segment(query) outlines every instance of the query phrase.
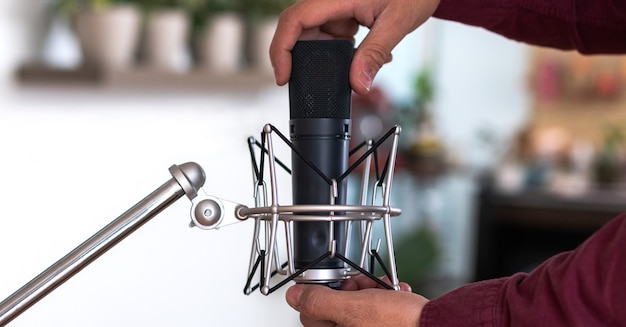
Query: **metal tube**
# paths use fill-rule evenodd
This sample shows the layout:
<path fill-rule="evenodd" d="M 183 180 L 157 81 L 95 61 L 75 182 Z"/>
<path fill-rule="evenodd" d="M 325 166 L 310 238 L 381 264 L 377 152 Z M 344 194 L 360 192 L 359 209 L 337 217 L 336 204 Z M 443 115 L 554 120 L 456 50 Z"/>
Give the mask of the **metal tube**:
<path fill-rule="evenodd" d="M 141 201 L 120 216 L 40 274 L 10 296 L 0 303 L 0 326 L 4 326 L 92 262 L 133 232 L 185 194 L 183 190 L 175 178 L 172 178 Z"/>
<path fill-rule="evenodd" d="M 393 245 L 393 241 L 390 223 L 390 215 L 386 213 L 383 217 L 384 228 L 386 237 L 391 274 L 390 278 L 395 290 L 400 290 L 395 257 L 395 253 Z M 399 139 L 399 135 L 401 130 L 399 126 L 397 126 L 394 134 L 392 151 L 390 155 L 390 160 L 387 178 L 387 186 L 384 191 L 384 206 L 390 206 L 390 200 L 393 177 Z"/>
<path fill-rule="evenodd" d="M 272 214 L 271 229 L 269 240 L 266 246 L 268 253 L 267 265 L 265 268 L 264 277 L 265 275 L 264 284 L 261 288 L 261 294 L 268 295 L 270 290 L 269 283 L 270 283 L 272 263 L 276 254 L 274 246 L 276 243 L 277 231 L 279 218 L 279 214 L 277 213 Z M 268 161 L 270 176 L 271 204 L 272 208 L 278 207 L 278 195 L 275 165 L 275 160 L 271 135 L 271 125 L 266 125 L 264 130 L 267 140 Z"/>
<path fill-rule="evenodd" d="M 307 214 L 324 211 L 337 211 L 362 214 L 369 213 L 373 215 L 376 214 L 384 214 L 388 213 L 392 216 L 397 216 L 401 214 L 401 209 L 384 206 L 369 206 L 353 205 L 309 204 L 304 204 L 302 205 L 289 205 L 265 207 L 247 208 L 240 208 L 239 213 L 245 217 L 250 217 L 256 215 L 270 215 L 276 213 L 307 213 Z M 332 216 L 332 220 L 330 215 L 320 217 L 327 217 L 324 221 L 333 220 L 331 221 L 363 220 L 358 218 L 353 218 L 349 219 L 342 216 Z M 296 221 L 312 221 L 305 216 L 300 219 L 290 219 Z"/>

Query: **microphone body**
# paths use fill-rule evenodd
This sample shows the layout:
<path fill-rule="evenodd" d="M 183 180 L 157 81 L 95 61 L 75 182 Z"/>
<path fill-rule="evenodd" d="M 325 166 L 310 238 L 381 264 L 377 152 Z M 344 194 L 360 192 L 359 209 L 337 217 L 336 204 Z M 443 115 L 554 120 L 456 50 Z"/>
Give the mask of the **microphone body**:
<path fill-rule="evenodd" d="M 322 41 L 298 41 L 292 51 L 292 70 L 289 85 L 290 121 L 290 139 L 299 155 L 292 153 L 292 195 L 294 204 L 346 204 L 347 190 L 347 180 L 344 179 L 336 183 L 336 192 L 331 181 L 338 178 L 347 170 L 351 123 L 350 117 L 352 92 L 349 83 L 349 72 L 354 50 L 352 43 L 346 40 L 326 40 Z M 316 259 L 330 251 L 328 242 L 335 240 L 335 251 L 345 255 L 347 232 L 347 222 L 333 222 L 332 229 L 328 222 L 296 222 L 293 227 L 294 247 L 294 262 L 296 269 L 301 269 L 311 264 Z M 329 257 L 316 264 L 299 282 L 321 282 L 333 285 L 327 281 L 334 279 L 334 271 L 339 271 L 336 280 L 344 279 L 342 275 L 344 264 L 341 260 Z M 331 215 L 327 212 L 312 213 L 312 215 Z M 317 168 L 317 172 L 311 165 Z"/>

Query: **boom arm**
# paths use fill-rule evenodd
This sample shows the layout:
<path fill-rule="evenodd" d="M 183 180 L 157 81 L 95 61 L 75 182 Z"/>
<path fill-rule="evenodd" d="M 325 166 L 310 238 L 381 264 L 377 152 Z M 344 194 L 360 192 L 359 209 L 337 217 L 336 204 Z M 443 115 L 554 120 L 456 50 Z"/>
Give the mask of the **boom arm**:
<path fill-rule="evenodd" d="M 125 238 L 180 198 L 185 194 L 193 202 L 192 211 L 192 225 L 206 229 L 213 229 L 225 223 L 221 217 L 226 209 L 235 208 L 240 206 L 214 198 L 209 199 L 205 196 L 197 196 L 206 178 L 203 170 L 198 164 L 191 162 L 180 165 L 174 165 L 168 169 L 173 177 L 164 184 L 55 263 L 0 303 L 0 326 L 4 326 L 29 308 Z"/>

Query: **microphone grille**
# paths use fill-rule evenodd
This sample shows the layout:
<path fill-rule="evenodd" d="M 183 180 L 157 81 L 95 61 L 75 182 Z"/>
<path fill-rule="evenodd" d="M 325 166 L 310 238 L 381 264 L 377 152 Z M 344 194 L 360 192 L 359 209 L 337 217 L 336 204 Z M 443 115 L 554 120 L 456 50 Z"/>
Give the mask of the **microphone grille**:
<path fill-rule="evenodd" d="M 292 51 L 292 70 L 289 85 L 290 119 L 333 118 L 350 119 L 351 91 L 349 79 L 350 66 L 354 52 L 354 48 L 351 42 L 347 40 L 317 40 L 313 41 L 298 41 Z"/>

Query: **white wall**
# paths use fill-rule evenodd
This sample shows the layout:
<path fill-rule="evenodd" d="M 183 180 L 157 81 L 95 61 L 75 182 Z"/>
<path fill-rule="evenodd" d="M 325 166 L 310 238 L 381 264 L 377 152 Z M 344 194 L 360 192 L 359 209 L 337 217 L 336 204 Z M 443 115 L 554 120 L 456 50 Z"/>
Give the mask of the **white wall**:
<path fill-rule="evenodd" d="M 475 167 L 484 166 L 494 159 L 493 148 L 484 147 L 478 137 L 479 133 L 489 133 L 500 143 L 509 141 L 526 122 L 529 115 L 530 99 L 528 92 L 528 46 L 509 40 L 479 28 L 465 26 L 460 24 L 436 20 L 432 22 L 440 25 L 439 57 L 437 83 L 437 95 L 434 108 L 438 128 L 449 144 L 466 164 Z"/>

